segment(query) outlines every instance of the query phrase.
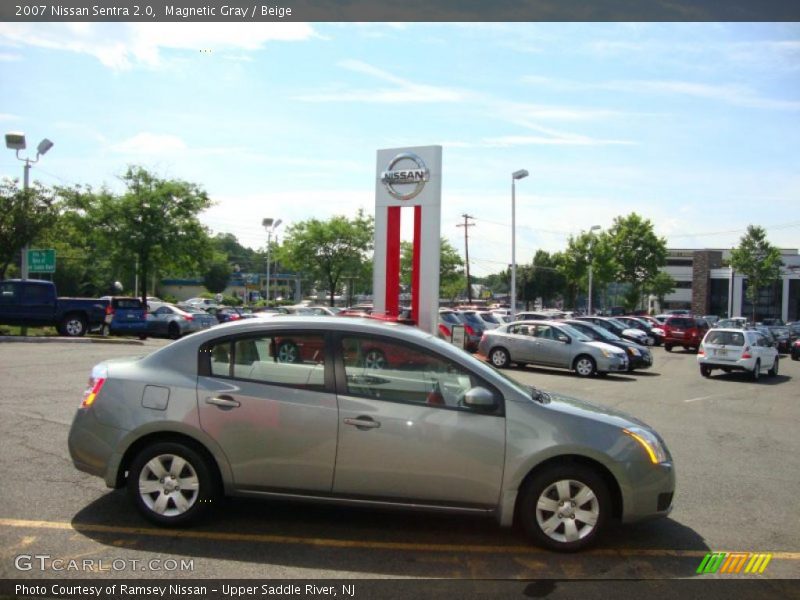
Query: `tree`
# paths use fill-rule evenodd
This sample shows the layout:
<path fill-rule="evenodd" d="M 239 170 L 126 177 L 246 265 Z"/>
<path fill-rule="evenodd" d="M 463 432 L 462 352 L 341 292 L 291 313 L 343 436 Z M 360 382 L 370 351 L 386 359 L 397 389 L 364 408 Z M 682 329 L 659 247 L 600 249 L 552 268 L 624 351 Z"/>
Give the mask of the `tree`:
<path fill-rule="evenodd" d="M 4 279 L 7 269 L 24 247 L 34 241 L 41 232 L 54 223 L 57 216 L 53 192 L 36 182 L 26 191 L 19 187 L 19 180 L 4 179 L 0 184 L 0 279 Z"/>
<path fill-rule="evenodd" d="M 177 180 L 163 180 L 140 167 L 129 167 L 122 179 L 127 189 L 123 195 L 117 196 L 104 189 L 95 194 L 90 188 L 84 189 L 61 190 L 72 213 L 71 219 L 82 223 L 81 230 L 90 233 L 93 248 L 111 261 L 116 272 L 123 267 L 130 271 L 136 265 L 138 269 L 142 301 L 146 303 L 148 276 L 157 270 L 192 273 L 202 271 L 211 258 L 211 248 L 208 232 L 196 216 L 212 204 L 206 193 L 195 184 Z"/>
<path fill-rule="evenodd" d="M 766 231 L 760 226 L 749 225 L 745 233 L 740 240 L 739 246 L 732 250 L 730 264 L 738 272 L 745 276 L 748 282 L 746 296 L 752 306 L 752 319 L 756 321 L 756 306 L 760 290 L 775 281 L 779 280 L 781 276 L 780 271 L 782 265 L 780 252 L 778 248 L 770 244 L 766 237 Z"/>
<path fill-rule="evenodd" d="M 204 275 L 204 286 L 212 293 L 222 293 L 227 288 L 232 272 L 230 265 L 226 260 L 217 260 L 210 264 Z"/>
<path fill-rule="evenodd" d="M 660 306 L 663 306 L 665 296 L 674 292 L 676 284 L 674 278 L 664 271 L 660 271 L 656 276 L 649 281 L 645 289 L 645 292 L 656 297 Z"/>
<path fill-rule="evenodd" d="M 655 278 L 666 261 L 666 240 L 655 235 L 652 222 L 634 213 L 624 217 L 616 217 L 613 225 L 608 234 L 617 267 L 617 280 L 630 284 L 630 292 L 625 295 L 626 310 L 634 310 L 647 284 Z"/>
<path fill-rule="evenodd" d="M 354 275 L 363 271 L 373 246 L 374 226 L 373 218 L 364 214 L 361 209 L 353 220 L 343 216 L 335 216 L 326 221 L 311 219 L 294 224 L 287 229 L 283 245 L 276 251 L 277 259 L 289 267 L 302 272 L 307 277 L 324 284 L 329 292 L 330 306 L 334 306 L 334 298 L 340 282 L 345 275 Z"/>
<path fill-rule="evenodd" d="M 440 279 L 439 284 L 440 296 L 449 298 L 457 296 L 460 292 L 452 293 L 454 286 L 460 285 L 463 292 L 465 282 L 464 263 L 458 252 L 446 238 L 442 237 L 440 243 Z M 404 240 L 401 244 L 401 284 L 410 287 L 413 255 L 413 243 Z"/>

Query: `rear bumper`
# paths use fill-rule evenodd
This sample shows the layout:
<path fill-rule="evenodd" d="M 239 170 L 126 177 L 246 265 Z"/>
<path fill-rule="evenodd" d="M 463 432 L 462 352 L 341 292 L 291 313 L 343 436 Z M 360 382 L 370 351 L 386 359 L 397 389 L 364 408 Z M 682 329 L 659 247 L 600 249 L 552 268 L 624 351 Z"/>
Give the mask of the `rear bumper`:
<path fill-rule="evenodd" d="M 71 459 L 75 468 L 88 474 L 103 478 L 109 487 L 114 487 L 116 480 L 116 476 L 121 457 L 115 451 L 120 442 L 127 432 L 103 424 L 97 420 L 90 410 L 78 409 L 74 418 L 68 437 L 68 447 Z"/>

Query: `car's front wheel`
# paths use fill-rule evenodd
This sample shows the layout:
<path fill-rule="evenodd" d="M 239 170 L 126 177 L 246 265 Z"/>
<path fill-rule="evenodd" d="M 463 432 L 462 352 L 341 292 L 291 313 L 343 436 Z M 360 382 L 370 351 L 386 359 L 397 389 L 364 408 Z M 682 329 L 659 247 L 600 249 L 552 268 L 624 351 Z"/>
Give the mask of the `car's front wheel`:
<path fill-rule="evenodd" d="M 573 367 L 577 375 L 581 377 L 589 377 L 593 375 L 597 372 L 595 360 L 588 355 L 581 355 L 575 359 Z"/>
<path fill-rule="evenodd" d="M 176 442 L 161 442 L 147 447 L 137 455 L 130 466 L 127 483 L 128 492 L 137 508 L 148 520 L 160 525 L 174 526 L 182 525 L 198 518 L 208 509 L 217 495 L 217 486 L 207 459 L 192 447 Z"/>
<path fill-rule="evenodd" d="M 594 470 L 582 465 L 566 464 L 551 467 L 534 476 L 524 487 L 521 493 L 518 506 L 518 517 L 526 532 L 540 545 L 556 551 L 571 552 L 581 550 L 594 542 L 603 530 L 611 511 L 611 499 L 606 483 Z"/>
<path fill-rule="evenodd" d="M 489 357 L 491 364 L 498 368 L 505 368 L 510 366 L 510 356 L 507 350 L 503 348 L 495 348 L 490 352 Z"/>

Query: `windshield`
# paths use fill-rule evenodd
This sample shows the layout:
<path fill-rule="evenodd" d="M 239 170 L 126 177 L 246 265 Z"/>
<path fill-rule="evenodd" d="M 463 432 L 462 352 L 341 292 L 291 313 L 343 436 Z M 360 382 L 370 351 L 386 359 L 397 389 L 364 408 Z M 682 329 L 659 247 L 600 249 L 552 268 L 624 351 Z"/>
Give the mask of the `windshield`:
<path fill-rule="evenodd" d="M 493 313 L 480 313 L 481 318 L 485 321 L 491 323 L 496 324 L 500 324 L 500 322 Z"/>
<path fill-rule="evenodd" d="M 611 323 L 617 327 L 621 329 L 629 329 L 633 327 L 631 326 L 614 318 L 610 318 L 606 321 Z"/>
<path fill-rule="evenodd" d="M 594 341 L 590 337 L 586 335 L 582 332 L 568 324 L 563 324 L 559 326 L 563 331 L 579 341 L 586 342 Z"/>
<path fill-rule="evenodd" d="M 583 326 L 589 329 L 600 338 L 605 340 L 614 341 L 619 341 L 619 337 L 607 330 L 602 327 L 592 326 L 590 324 L 584 323 Z"/>

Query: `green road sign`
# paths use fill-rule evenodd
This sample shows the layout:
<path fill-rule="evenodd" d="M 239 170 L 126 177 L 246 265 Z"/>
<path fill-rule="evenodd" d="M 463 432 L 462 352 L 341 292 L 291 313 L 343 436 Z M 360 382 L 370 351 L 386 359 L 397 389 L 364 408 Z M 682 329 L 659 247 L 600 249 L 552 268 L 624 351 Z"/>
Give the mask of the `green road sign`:
<path fill-rule="evenodd" d="M 28 250 L 28 268 L 29 272 L 44 273 L 54 273 L 56 264 L 56 253 L 55 249 L 40 249 L 38 250 Z"/>

